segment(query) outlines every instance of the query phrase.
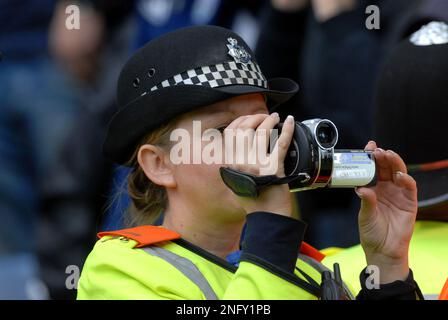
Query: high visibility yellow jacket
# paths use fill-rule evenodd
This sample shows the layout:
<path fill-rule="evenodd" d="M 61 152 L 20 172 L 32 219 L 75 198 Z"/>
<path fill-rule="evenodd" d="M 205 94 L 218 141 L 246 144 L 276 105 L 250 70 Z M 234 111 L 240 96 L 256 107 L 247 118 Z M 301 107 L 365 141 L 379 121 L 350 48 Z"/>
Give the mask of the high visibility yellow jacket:
<path fill-rule="evenodd" d="M 241 260 L 238 267 L 203 250 L 184 240 L 177 234 L 161 227 L 145 226 L 136 228 L 100 234 L 101 238 L 97 243 L 85 263 L 78 286 L 78 299 L 239 299 L 317 299 L 323 266 L 319 262 L 324 256 L 308 245 L 302 245 L 302 254 L 296 255 L 296 267 L 293 273 L 285 272 L 275 265 L 259 257 L 246 258 Z M 269 226 L 268 221 L 263 221 L 263 225 Z"/>
<path fill-rule="evenodd" d="M 201 300 L 207 298 L 202 289 L 195 283 L 169 262 L 157 256 L 149 254 L 142 248 L 137 248 L 138 243 L 130 238 L 109 236 L 105 236 L 98 241 L 86 262 L 78 286 L 78 299 L 172 299 Z M 218 299 L 317 299 L 316 295 L 305 290 L 296 283 L 292 277 L 283 277 L 268 269 L 251 262 L 241 262 L 238 268 L 219 260 L 185 243 L 180 244 L 172 241 L 166 241 L 150 247 L 162 248 L 192 262 L 206 279 Z M 303 260 L 312 261 L 317 265 L 319 261 L 301 255 L 296 265 L 303 273 L 296 270 L 295 274 L 306 283 L 308 279 L 303 274 L 312 278 L 316 283 L 320 284 L 321 272 Z"/>
<path fill-rule="evenodd" d="M 330 270 L 320 263 L 324 255 L 302 241 L 306 224 L 298 220 L 266 212 L 256 212 L 248 215 L 246 221 L 246 230 L 238 267 L 180 238 L 179 234 L 161 227 L 145 226 L 100 234 L 101 239 L 97 243 L 85 263 L 78 287 L 78 299 L 183 299 L 187 300 L 220 299 L 314 299 L 320 298 L 322 273 Z M 363 288 L 357 298 L 362 299 L 418 299 L 418 286 L 414 281 L 411 271 L 406 281 L 398 281 L 393 284 L 374 291 Z M 337 295 L 344 291 L 346 297 L 353 298 L 353 294 L 344 283 L 343 288 L 337 285 Z M 355 273 L 363 269 L 362 263 Z M 334 283 L 326 288 L 335 288 Z M 355 266 L 351 266 L 347 270 L 354 270 Z"/>
<path fill-rule="evenodd" d="M 420 289 L 426 298 L 437 298 L 442 289 L 444 284 L 448 277 L 448 222 L 424 221 L 417 221 L 415 227 L 413 236 L 411 241 L 409 255 L 409 262 L 412 269 L 415 280 L 418 281 Z M 365 256 L 361 246 L 358 245 L 353 247 L 339 251 L 333 255 L 327 256 L 323 262 L 327 267 L 331 266 L 336 262 L 340 264 L 342 276 L 345 282 L 353 291 L 357 292 L 360 288 L 359 277 L 359 273 L 354 271 L 364 267 L 366 264 Z"/>

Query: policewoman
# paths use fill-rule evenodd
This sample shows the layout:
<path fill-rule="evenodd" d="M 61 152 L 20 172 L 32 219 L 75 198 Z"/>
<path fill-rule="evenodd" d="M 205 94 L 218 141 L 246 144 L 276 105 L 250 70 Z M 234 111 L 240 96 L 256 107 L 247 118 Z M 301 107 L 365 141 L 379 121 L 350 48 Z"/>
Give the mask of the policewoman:
<path fill-rule="evenodd" d="M 117 98 L 120 108 L 111 121 L 104 149 L 105 155 L 114 162 L 132 167 L 128 182 L 128 192 L 132 200 L 128 218 L 130 229 L 99 233 L 99 240 L 85 262 L 78 288 L 78 299 L 351 299 L 355 296 L 347 290 L 337 275 L 332 276 L 320 262 L 325 256 L 302 241 L 307 225 L 293 216 L 288 184 L 266 187 L 257 198 L 238 197 L 224 184 L 218 171 L 222 164 L 190 163 L 173 163 L 170 150 L 174 146 L 169 134 L 179 129 L 192 135 L 194 122 L 200 122 L 203 133 L 210 129 L 225 131 L 254 129 L 254 133 L 248 141 L 247 156 L 264 133 L 280 123 L 279 115 L 271 111 L 298 91 L 298 85 L 289 79 L 265 79 L 249 47 L 238 35 L 227 29 L 211 26 L 199 26 L 174 31 L 150 42 L 134 54 L 124 67 L 118 81 Z M 362 282 L 358 299 L 418 299 L 419 290 L 408 264 L 408 248 L 416 216 L 417 204 L 415 181 L 407 174 L 404 162 L 396 153 L 379 149 L 374 142 L 369 142 L 366 148 L 374 151 L 378 168 L 378 184 L 374 187 L 356 189 L 362 200 L 359 216 L 359 226 L 367 263 L 375 265 L 381 270 L 381 289 L 369 291 Z M 271 154 L 264 154 L 268 158 L 276 154 L 279 162 L 268 174 L 284 177 L 283 161 L 294 131 L 294 119 L 289 115 Z M 261 163 L 230 164 L 233 169 L 257 175 L 261 173 Z M 321 284 L 322 273 L 330 288 L 337 288 L 333 292 Z M 163 223 L 159 226 L 152 225 L 163 212 Z M 196 141 L 190 141 L 191 150 Z"/>

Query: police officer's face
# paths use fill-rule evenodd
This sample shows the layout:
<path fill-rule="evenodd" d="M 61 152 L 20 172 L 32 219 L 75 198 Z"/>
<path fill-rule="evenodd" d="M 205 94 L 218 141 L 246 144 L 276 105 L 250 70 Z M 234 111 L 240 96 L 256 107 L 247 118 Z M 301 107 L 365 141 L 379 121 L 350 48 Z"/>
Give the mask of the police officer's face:
<path fill-rule="evenodd" d="M 235 200 L 235 195 L 225 185 L 220 177 L 219 168 L 226 165 L 221 162 L 216 163 L 219 158 L 224 159 L 224 150 L 221 157 L 215 153 L 219 147 L 219 143 L 213 143 L 214 139 L 209 139 L 206 130 L 214 128 L 221 131 L 235 119 L 244 115 L 269 114 L 263 95 L 259 94 L 252 94 L 234 98 L 201 108 L 185 115 L 179 121 L 177 127 L 185 129 L 189 132 L 191 138 L 189 164 L 184 163 L 173 165 L 174 178 L 176 182 L 176 195 L 182 195 L 183 202 L 188 202 L 190 207 L 206 212 L 213 213 L 216 218 L 220 217 L 224 219 L 244 219 L 245 215 Z M 182 146 L 173 141 L 173 146 Z M 171 160 L 179 162 L 180 158 Z M 226 139 L 222 139 L 223 146 Z"/>

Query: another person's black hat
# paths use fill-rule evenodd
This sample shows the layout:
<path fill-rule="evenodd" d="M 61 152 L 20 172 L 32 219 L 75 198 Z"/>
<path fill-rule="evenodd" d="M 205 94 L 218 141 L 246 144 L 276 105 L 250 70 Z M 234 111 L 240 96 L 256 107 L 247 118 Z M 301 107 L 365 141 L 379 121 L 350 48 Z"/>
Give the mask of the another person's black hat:
<path fill-rule="evenodd" d="M 415 33 L 410 38 L 400 42 L 387 59 L 380 74 L 376 95 L 375 138 L 381 147 L 393 150 L 400 154 L 408 166 L 409 174 L 413 176 L 417 183 L 418 189 L 419 209 L 425 209 L 448 201 L 448 25 L 444 22 L 432 22 Z"/>
<path fill-rule="evenodd" d="M 129 160 L 138 142 L 146 133 L 185 112 L 240 95 L 255 93 L 264 93 L 270 110 L 292 97 L 298 90 L 298 85 L 292 80 L 281 78 L 267 80 L 255 60 L 252 51 L 239 35 L 224 28 L 213 26 L 198 26 L 181 29 L 164 35 L 150 42 L 136 52 L 124 66 L 118 81 L 117 92 L 118 111 L 111 120 L 103 150 L 106 156 L 116 163 L 123 164 Z"/>

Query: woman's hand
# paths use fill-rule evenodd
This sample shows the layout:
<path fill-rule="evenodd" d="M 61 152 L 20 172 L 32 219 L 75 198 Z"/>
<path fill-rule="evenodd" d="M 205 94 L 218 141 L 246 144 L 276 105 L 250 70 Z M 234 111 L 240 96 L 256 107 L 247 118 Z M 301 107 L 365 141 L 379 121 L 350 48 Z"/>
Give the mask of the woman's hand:
<path fill-rule="evenodd" d="M 258 176 L 265 175 L 275 175 L 278 177 L 284 177 L 284 160 L 291 142 L 294 130 L 294 120 L 292 116 L 288 117 L 283 126 L 282 131 L 272 149 L 272 153 L 268 153 L 269 139 L 271 131 L 280 121 L 279 116 L 276 112 L 271 115 L 263 114 L 252 115 L 240 117 L 234 120 L 224 131 L 224 135 L 238 136 L 237 139 L 241 139 L 241 134 L 239 137 L 237 132 L 252 132 L 248 140 L 245 150 L 237 150 L 238 143 L 234 140 L 233 144 L 234 148 L 233 155 L 240 155 L 244 153 L 245 164 L 235 163 L 227 166 L 233 169 Z M 292 207 L 288 184 L 270 186 L 262 190 L 257 198 L 237 197 L 240 204 L 247 213 L 258 211 L 266 211 L 287 216 L 292 216 Z M 229 137 L 225 137 L 226 142 Z M 253 161 L 245 161 L 250 159 Z"/>
<path fill-rule="evenodd" d="M 376 147 L 376 142 L 369 142 L 365 149 L 374 151 L 377 169 L 377 176 L 378 180 L 376 186 L 368 188 L 363 186 L 355 191 L 362 200 L 359 215 L 359 227 L 361 243 L 366 255 L 367 263 L 379 267 L 381 283 L 388 283 L 398 280 L 405 280 L 409 274 L 408 253 L 409 245 L 412 235 L 417 213 L 417 189 L 415 180 L 407 174 L 406 166 L 400 156 L 392 151 L 385 151 Z"/>

